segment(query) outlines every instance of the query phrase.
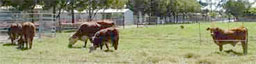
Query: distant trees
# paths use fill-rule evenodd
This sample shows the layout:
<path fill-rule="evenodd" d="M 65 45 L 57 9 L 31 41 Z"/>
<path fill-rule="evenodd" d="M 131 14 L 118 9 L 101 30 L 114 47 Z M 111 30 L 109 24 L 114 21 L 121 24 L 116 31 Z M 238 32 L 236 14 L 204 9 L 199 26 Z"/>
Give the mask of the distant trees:
<path fill-rule="evenodd" d="M 140 11 L 143 15 L 147 14 L 151 16 L 154 16 L 161 17 L 161 18 L 173 16 L 174 18 L 178 17 L 179 14 L 183 14 L 184 16 L 185 17 L 187 13 L 192 13 L 199 12 L 201 11 L 201 7 L 199 3 L 195 0 L 129 0 L 127 4 L 127 7 L 133 11 L 134 11 L 135 14 L 138 14 Z"/>
<path fill-rule="evenodd" d="M 59 12 L 57 16 L 58 18 L 61 10 L 66 10 L 71 11 L 72 17 L 72 21 L 74 24 L 74 10 L 78 10 L 80 11 L 87 10 L 89 14 L 89 20 L 92 20 L 92 18 L 97 12 L 97 10 L 111 8 L 124 8 L 125 4 L 128 1 L 124 0 L 0 0 L 1 7 L 2 6 L 9 6 L 13 7 L 18 10 L 23 11 L 27 11 L 32 10 L 34 9 L 36 5 L 40 5 L 44 7 L 42 8 L 46 10 L 52 9 L 54 14 L 55 14 L 57 10 L 57 8 Z"/>
<path fill-rule="evenodd" d="M 227 14 L 231 14 L 233 16 L 237 19 L 242 16 L 254 15 L 255 13 L 255 9 L 250 7 L 252 6 L 251 5 L 254 3 L 250 3 L 246 1 L 239 0 L 237 1 L 233 0 L 229 0 L 228 2 L 223 5 L 223 7 L 226 11 Z"/>
<path fill-rule="evenodd" d="M 224 8 L 225 8 L 227 13 L 232 15 L 238 19 L 238 17 L 242 16 L 246 10 L 245 4 L 243 2 L 235 1 L 229 0 L 231 1 L 228 1 L 225 5 L 224 3 Z"/>
<path fill-rule="evenodd" d="M 77 2 L 75 4 L 75 9 L 77 9 L 79 11 L 87 10 L 85 11 L 89 14 L 88 19 L 91 20 L 92 20 L 92 19 L 96 14 L 99 10 L 111 8 L 117 9 L 124 8 L 125 4 L 127 1 L 125 0 L 77 0 Z"/>
<path fill-rule="evenodd" d="M 246 11 L 246 14 L 250 16 L 256 16 L 256 8 L 252 8 L 248 9 L 248 11 Z"/>

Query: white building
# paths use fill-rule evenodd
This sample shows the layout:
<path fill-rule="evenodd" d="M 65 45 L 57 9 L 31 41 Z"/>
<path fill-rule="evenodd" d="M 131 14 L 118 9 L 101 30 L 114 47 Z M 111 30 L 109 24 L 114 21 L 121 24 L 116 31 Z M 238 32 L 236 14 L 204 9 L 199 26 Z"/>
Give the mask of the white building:
<path fill-rule="evenodd" d="M 115 24 L 122 25 L 124 21 L 125 26 L 126 25 L 130 25 L 134 24 L 133 12 L 131 10 L 127 9 L 106 9 L 104 10 L 98 10 L 96 15 L 92 18 L 95 20 L 105 19 L 109 19 L 114 21 L 117 23 Z M 87 15 L 87 11 L 76 11 L 75 9 L 74 13 L 75 11 L 75 21 L 87 20 L 89 15 L 88 13 Z M 64 11 L 61 15 L 61 19 L 69 19 L 64 21 L 68 22 L 71 22 L 71 13 L 69 12 Z"/>
<path fill-rule="evenodd" d="M 93 19 L 97 20 L 104 19 L 110 19 L 116 22 L 116 24 L 123 25 L 121 24 L 130 25 L 134 24 L 133 12 L 131 10 L 127 9 L 104 9 L 106 10 L 101 9 L 103 10 L 98 10 L 97 13 Z M 3 20 L 11 20 L 13 16 L 13 12 L 12 14 L 13 11 L 9 11 L 9 9 L 12 7 L 1 7 L 0 10 L 0 17 L 5 19 L 1 19 Z M 76 22 L 81 20 L 85 20 L 87 19 L 89 14 L 88 15 L 86 11 L 76 11 L 75 9 L 75 20 Z M 62 12 L 60 16 L 60 20 L 66 22 L 71 22 L 71 13 L 66 11 L 62 11 Z M 51 9 L 49 10 L 43 10 L 42 7 L 43 6 L 37 5 L 34 10 L 34 14 L 43 14 L 41 13 L 46 14 L 44 13 L 48 14 L 52 14 L 52 10 Z M 18 14 L 16 13 L 25 14 L 23 13 L 28 14 L 30 13 L 22 12 L 16 12 L 18 11 L 14 12 L 14 13 Z M 43 16 L 47 16 L 52 17 L 48 15 L 43 15 Z M 9 13 L 6 13 L 7 11 Z M 56 15 L 58 13 L 57 11 Z M 5 13 L 3 13 L 4 11 Z M 27 19 L 26 17 L 25 19 Z M 7 15 L 9 16 L 6 16 Z"/>

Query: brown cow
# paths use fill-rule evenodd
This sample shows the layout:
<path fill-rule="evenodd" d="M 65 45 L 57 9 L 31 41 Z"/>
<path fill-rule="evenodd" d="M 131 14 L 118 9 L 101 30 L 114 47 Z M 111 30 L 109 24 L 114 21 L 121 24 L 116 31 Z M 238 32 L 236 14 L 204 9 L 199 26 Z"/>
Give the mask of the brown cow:
<path fill-rule="evenodd" d="M 98 31 L 102 29 L 106 29 L 105 28 L 114 26 L 114 23 L 112 21 L 108 21 L 104 20 L 102 21 L 96 21 L 86 22 L 81 25 L 80 26 L 78 30 L 69 38 L 69 43 L 68 47 L 72 47 L 72 45 L 73 45 L 79 40 L 84 41 L 85 44 L 84 45 L 85 49 L 86 47 L 87 41 L 89 38 L 91 42 L 91 37 Z"/>
<path fill-rule="evenodd" d="M 36 28 L 34 24 L 30 22 L 26 22 L 22 24 L 22 36 L 19 41 L 20 48 L 21 46 L 22 48 L 25 43 L 26 47 L 27 48 L 31 49 L 32 47 L 33 39 L 35 35 L 36 31 Z"/>
<path fill-rule="evenodd" d="M 22 28 L 21 24 L 16 23 L 12 23 L 14 24 L 11 24 L 10 28 L 8 29 L 8 33 L 9 37 L 11 40 L 11 44 L 15 44 L 15 41 L 20 38 L 20 37 L 22 34 Z"/>
<path fill-rule="evenodd" d="M 111 27 L 109 28 L 103 29 L 99 31 L 96 33 L 95 34 L 92 39 L 93 43 L 93 45 L 94 46 L 90 47 L 90 51 L 88 52 L 91 52 L 97 48 L 97 47 L 101 47 L 102 50 L 102 45 L 105 45 L 107 49 L 108 50 L 109 50 L 108 43 L 107 42 L 111 41 L 112 45 L 113 45 L 115 50 L 119 49 L 118 48 L 119 34 L 118 29 L 114 28 L 115 27 Z"/>
<path fill-rule="evenodd" d="M 217 27 L 213 28 L 207 28 L 207 31 L 208 29 L 211 33 L 211 35 L 214 41 L 214 43 L 218 45 L 219 46 L 219 50 L 222 51 L 223 49 L 223 45 L 228 44 L 230 44 L 234 46 L 239 42 L 241 42 L 243 49 L 243 53 L 246 54 L 247 54 L 248 42 L 248 33 L 247 28 L 243 27 L 235 28 L 228 30 L 223 30 Z"/>

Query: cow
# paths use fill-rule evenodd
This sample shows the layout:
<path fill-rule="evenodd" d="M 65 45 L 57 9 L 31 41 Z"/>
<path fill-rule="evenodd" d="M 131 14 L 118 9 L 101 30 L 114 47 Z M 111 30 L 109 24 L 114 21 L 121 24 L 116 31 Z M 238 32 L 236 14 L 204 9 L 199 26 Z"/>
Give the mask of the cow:
<path fill-rule="evenodd" d="M 114 26 L 114 22 L 106 20 L 101 20 L 96 21 L 86 22 L 82 24 L 81 24 L 79 28 L 69 39 L 69 43 L 68 47 L 72 47 L 78 40 L 84 41 L 84 46 L 82 47 L 86 48 L 87 40 L 90 40 L 92 43 L 91 37 L 98 31 L 102 29 L 103 29 Z"/>
<path fill-rule="evenodd" d="M 15 44 L 15 40 L 16 42 L 20 37 L 22 34 L 22 28 L 21 24 L 17 23 L 12 23 L 14 24 L 11 24 L 8 30 L 9 39 L 11 39 L 11 44 Z"/>
<path fill-rule="evenodd" d="M 243 49 L 243 53 L 246 54 L 247 54 L 248 42 L 248 32 L 247 28 L 243 27 L 233 28 L 228 30 L 224 30 L 217 27 L 212 27 L 214 28 L 207 28 L 208 32 L 209 30 L 210 32 L 215 44 L 217 44 L 219 47 L 219 51 L 222 51 L 223 49 L 223 45 L 228 44 L 232 44 L 230 45 L 234 46 L 239 42 L 241 42 Z"/>
<path fill-rule="evenodd" d="M 103 29 L 95 33 L 95 34 L 92 38 L 93 44 L 90 48 L 90 51 L 88 52 L 92 52 L 92 51 L 97 49 L 95 48 L 101 47 L 102 50 L 102 46 L 105 45 L 107 49 L 108 50 L 109 50 L 108 43 L 112 43 L 112 46 L 114 46 L 114 49 L 117 50 L 118 48 L 119 34 L 118 28 L 117 30 L 115 27 L 111 27 L 109 28 Z"/>
<path fill-rule="evenodd" d="M 23 23 L 22 24 L 22 35 L 19 41 L 19 46 L 21 49 L 24 45 L 25 43 L 26 47 L 27 48 L 31 49 L 32 48 L 33 40 L 34 37 L 36 32 L 36 28 L 34 24 L 30 22 L 25 22 Z"/>

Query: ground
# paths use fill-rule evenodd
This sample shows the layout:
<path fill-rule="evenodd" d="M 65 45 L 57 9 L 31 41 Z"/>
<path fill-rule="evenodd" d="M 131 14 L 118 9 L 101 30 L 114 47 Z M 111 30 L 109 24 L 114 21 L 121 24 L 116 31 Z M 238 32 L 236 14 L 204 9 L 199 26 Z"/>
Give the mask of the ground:
<path fill-rule="evenodd" d="M 103 50 L 98 49 L 90 54 L 88 48 L 83 48 L 83 42 L 77 42 L 74 48 L 68 48 L 68 38 L 72 33 L 57 33 L 56 38 L 51 38 L 35 39 L 32 50 L 20 50 L 16 49 L 17 46 L 6 45 L 6 43 L 2 43 L 0 46 L 0 64 L 61 64 L 67 64 L 90 63 L 88 64 L 94 63 L 103 64 L 101 63 L 128 64 L 146 64 L 151 63 L 156 64 L 154 63 L 165 64 L 250 64 L 256 64 L 256 42 L 255 36 L 256 34 L 256 22 L 246 22 L 244 23 L 238 22 L 234 23 L 201 23 L 200 25 L 197 23 L 193 24 L 180 24 L 158 25 L 140 28 L 128 28 L 124 29 L 120 28 L 120 44 L 118 50 L 113 50 L 114 48 L 112 47 L 113 52 L 106 52 Z M 219 52 L 218 45 L 214 44 L 210 35 L 209 31 L 205 31 L 207 27 L 217 26 L 222 28 L 229 29 L 229 28 L 242 26 L 243 25 L 248 28 L 249 32 L 249 47 L 247 55 L 242 55 L 242 51 L 241 44 L 238 44 L 235 48 L 230 45 L 224 45 L 224 52 Z M 183 25 L 184 29 L 179 28 Z M 86 46 L 89 47 L 90 43 Z M 201 35 L 198 34 L 201 32 Z"/>

